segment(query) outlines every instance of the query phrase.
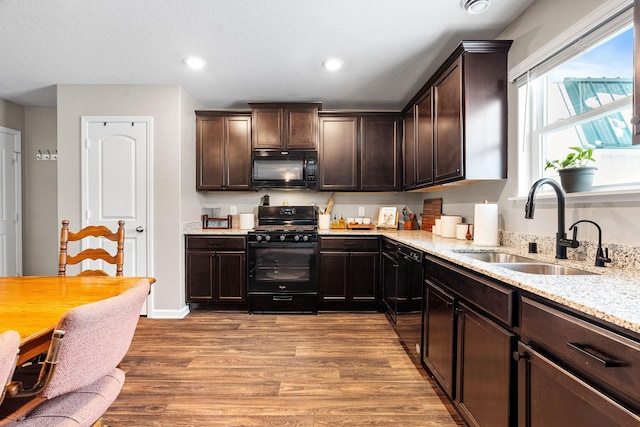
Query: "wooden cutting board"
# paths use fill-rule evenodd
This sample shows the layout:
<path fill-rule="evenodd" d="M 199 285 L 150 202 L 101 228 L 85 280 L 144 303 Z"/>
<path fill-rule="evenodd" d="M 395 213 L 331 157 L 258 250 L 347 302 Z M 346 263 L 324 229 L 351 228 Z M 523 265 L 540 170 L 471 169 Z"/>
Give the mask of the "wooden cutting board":
<path fill-rule="evenodd" d="M 423 208 L 421 225 L 421 229 L 427 231 L 432 231 L 432 228 L 435 224 L 435 219 L 440 218 L 442 214 L 442 198 L 435 199 L 425 199 L 424 202 Z"/>

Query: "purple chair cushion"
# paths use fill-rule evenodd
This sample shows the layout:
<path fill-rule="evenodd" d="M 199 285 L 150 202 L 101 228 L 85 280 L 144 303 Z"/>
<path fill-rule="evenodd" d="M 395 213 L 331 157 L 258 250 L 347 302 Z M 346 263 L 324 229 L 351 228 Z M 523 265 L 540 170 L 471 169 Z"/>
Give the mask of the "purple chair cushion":
<path fill-rule="evenodd" d="M 11 379 L 11 376 L 16 366 L 16 357 L 19 346 L 20 338 L 19 334 L 16 331 L 10 330 L 0 334 L 0 388 L 0 402 L 2 401 L 1 397 L 6 386 Z"/>
<path fill-rule="evenodd" d="M 26 416 L 19 417 L 16 421 L 10 422 L 4 427 L 67 427 L 90 426 L 105 412 L 118 396 L 124 384 L 125 374 L 120 369 L 116 368 L 93 383 L 75 391 L 67 393 L 46 401 L 39 405 Z"/>

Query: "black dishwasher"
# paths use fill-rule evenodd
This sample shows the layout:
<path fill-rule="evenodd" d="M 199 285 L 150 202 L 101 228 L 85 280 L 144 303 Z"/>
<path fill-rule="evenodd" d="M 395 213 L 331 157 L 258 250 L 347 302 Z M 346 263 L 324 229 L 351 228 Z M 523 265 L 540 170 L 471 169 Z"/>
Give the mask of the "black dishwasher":
<path fill-rule="evenodd" d="M 391 261 L 395 262 L 395 287 L 392 282 L 391 272 L 384 271 L 384 302 L 387 309 L 387 313 L 406 349 L 415 362 L 420 364 L 420 345 L 421 341 L 423 270 L 423 253 L 411 247 L 398 243 L 394 260 L 389 251 L 385 251 L 385 246 L 383 246 L 383 263 L 388 262 L 388 266 L 392 266 Z"/>

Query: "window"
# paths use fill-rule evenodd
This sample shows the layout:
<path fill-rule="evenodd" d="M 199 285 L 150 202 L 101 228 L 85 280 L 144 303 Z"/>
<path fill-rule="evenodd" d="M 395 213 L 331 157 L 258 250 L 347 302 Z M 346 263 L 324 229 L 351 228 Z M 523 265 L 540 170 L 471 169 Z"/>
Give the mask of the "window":
<path fill-rule="evenodd" d="M 531 154 L 530 163 L 531 179 L 527 185 L 541 177 L 559 179 L 556 171 L 544 170 L 545 160 L 564 159 L 569 152 L 569 147 L 579 146 L 594 149 L 597 171 L 594 181 L 596 187 L 640 184 L 640 145 L 632 145 L 632 128 L 630 121 L 632 115 L 633 87 L 633 24 L 631 11 L 626 11 L 583 37 L 575 43 L 550 57 L 517 80 L 519 87 L 519 104 L 526 114 L 520 118 L 520 132 Z"/>

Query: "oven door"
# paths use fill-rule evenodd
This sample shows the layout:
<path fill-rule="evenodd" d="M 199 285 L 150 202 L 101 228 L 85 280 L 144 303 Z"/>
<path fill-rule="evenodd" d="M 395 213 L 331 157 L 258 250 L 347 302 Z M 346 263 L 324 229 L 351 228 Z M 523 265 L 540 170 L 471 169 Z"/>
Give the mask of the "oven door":
<path fill-rule="evenodd" d="M 317 292 L 316 277 L 316 249 L 317 243 L 313 242 L 303 243 L 249 242 L 249 271 L 248 292 L 288 293 L 307 292 Z"/>

